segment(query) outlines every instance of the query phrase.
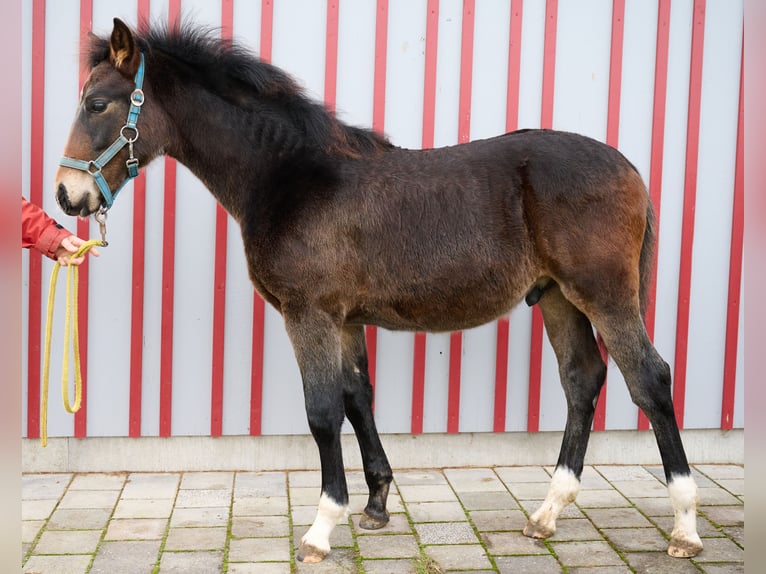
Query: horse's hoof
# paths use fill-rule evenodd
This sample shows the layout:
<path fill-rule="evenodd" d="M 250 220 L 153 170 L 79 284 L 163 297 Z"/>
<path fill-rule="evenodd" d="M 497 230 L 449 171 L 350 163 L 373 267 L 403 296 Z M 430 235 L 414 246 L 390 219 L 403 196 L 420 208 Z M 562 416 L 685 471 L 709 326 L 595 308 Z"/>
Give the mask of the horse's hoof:
<path fill-rule="evenodd" d="M 385 526 L 389 521 L 389 516 L 387 512 L 382 516 L 376 517 L 372 516 L 365 511 L 362 515 L 359 524 L 360 528 L 367 530 L 376 530 L 381 528 Z"/>
<path fill-rule="evenodd" d="M 695 535 L 694 539 L 672 537 L 667 551 L 670 556 L 678 558 L 687 558 L 697 556 L 703 549 L 703 545 L 698 535 Z"/>
<path fill-rule="evenodd" d="M 524 535 L 532 538 L 543 539 L 551 537 L 555 532 L 555 527 L 552 528 L 541 523 L 529 520 L 525 526 L 523 532 Z"/>
<path fill-rule="evenodd" d="M 317 563 L 322 561 L 326 557 L 329 552 L 328 551 L 324 551 L 312 545 L 308 544 L 302 542 L 296 553 L 297 560 L 306 563 Z"/>

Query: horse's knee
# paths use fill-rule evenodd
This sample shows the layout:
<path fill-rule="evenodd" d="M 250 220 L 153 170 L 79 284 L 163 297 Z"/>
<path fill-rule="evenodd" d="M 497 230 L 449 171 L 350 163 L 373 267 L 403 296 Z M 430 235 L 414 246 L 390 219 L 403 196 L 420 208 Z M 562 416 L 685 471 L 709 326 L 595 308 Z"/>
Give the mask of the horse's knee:
<path fill-rule="evenodd" d="M 649 416 L 655 413 L 661 415 L 672 415 L 673 409 L 671 386 L 671 373 L 669 365 L 657 355 L 656 357 L 644 364 L 634 383 L 628 385 L 632 401 Z"/>
<path fill-rule="evenodd" d="M 595 403 L 606 378 L 607 368 L 599 356 L 597 360 L 562 363 L 560 370 L 560 375 L 569 408 L 581 412 L 585 412 L 595 409 Z"/>

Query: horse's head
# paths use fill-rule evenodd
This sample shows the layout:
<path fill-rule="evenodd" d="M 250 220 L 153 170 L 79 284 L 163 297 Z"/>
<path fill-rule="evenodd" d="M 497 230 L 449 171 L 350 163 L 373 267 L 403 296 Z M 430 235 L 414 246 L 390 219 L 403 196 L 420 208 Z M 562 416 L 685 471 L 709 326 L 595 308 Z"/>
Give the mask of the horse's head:
<path fill-rule="evenodd" d="M 99 210 L 111 207 L 114 196 L 125 183 L 137 175 L 139 165 L 143 166 L 161 151 L 156 138 L 146 137 L 155 132 L 158 106 L 145 97 L 144 92 L 148 87 L 143 85 L 144 61 L 132 31 L 116 17 L 107 50 L 105 39 L 94 38 L 93 54 L 98 54 L 99 44 L 103 47 L 103 60 L 95 62 L 83 87 L 77 112 L 56 177 L 56 198 L 62 209 L 70 215 L 86 216 Z"/>

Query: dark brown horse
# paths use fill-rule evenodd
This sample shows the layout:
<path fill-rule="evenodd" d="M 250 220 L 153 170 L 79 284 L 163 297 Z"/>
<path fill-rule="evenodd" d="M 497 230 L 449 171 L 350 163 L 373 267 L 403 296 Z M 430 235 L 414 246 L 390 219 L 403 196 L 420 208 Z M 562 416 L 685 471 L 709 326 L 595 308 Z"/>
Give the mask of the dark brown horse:
<path fill-rule="evenodd" d="M 392 473 L 374 424 L 363 325 L 405 330 L 446 331 L 474 327 L 505 314 L 522 299 L 539 306 L 557 359 L 568 406 L 566 430 L 548 495 L 523 532 L 532 537 L 551 537 L 561 510 L 576 497 L 596 401 L 607 371 L 592 331 L 595 327 L 625 378 L 633 401 L 649 416 L 659 446 L 676 519 L 668 551 L 673 556 L 694 556 L 703 548 L 696 530 L 697 495 L 674 416 L 668 367 L 650 342 L 642 318 L 655 247 L 652 208 L 638 171 L 615 149 L 586 137 L 554 131 L 526 130 L 458 146 L 424 151 L 398 149 L 376 133 L 342 124 L 319 104 L 309 101 L 289 76 L 230 43 L 184 26 L 135 34 L 116 18 L 110 39 L 94 39 L 89 55 L 91 68 L 57 178 L 56 198 L 65 212 L 84 216 L 112 206 L 114 189 L 157 156 L 166 153 L 189 167 L 240 225 L 251 279 L 257 291 L 282 314 L 302 375 L 308 421 L 321 457 L 322 491 L 316 519 L 301 543 L 298 558 L 318 562 L 330 551 L 329 532 L 347 515 L 348 499 L 339 435 L 344 416 L 351 422 L 359 442 L 369 494 L 361 526 L 372 530 L 388 523 L 386 504 Z"/>

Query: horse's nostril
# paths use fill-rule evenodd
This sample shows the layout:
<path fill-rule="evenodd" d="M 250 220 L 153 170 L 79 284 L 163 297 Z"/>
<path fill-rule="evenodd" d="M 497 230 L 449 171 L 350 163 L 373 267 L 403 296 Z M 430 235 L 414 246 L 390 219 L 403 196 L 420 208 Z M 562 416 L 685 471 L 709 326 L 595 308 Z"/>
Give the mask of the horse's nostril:
<path fill-rule="evenodd" d="M 60 183 L 58 186 L 56 195 L 57 201 L 62 209 L 67 213 L 70 213 L 72 206 L 69 200 L 66 188 L 64 184 Z"/>

